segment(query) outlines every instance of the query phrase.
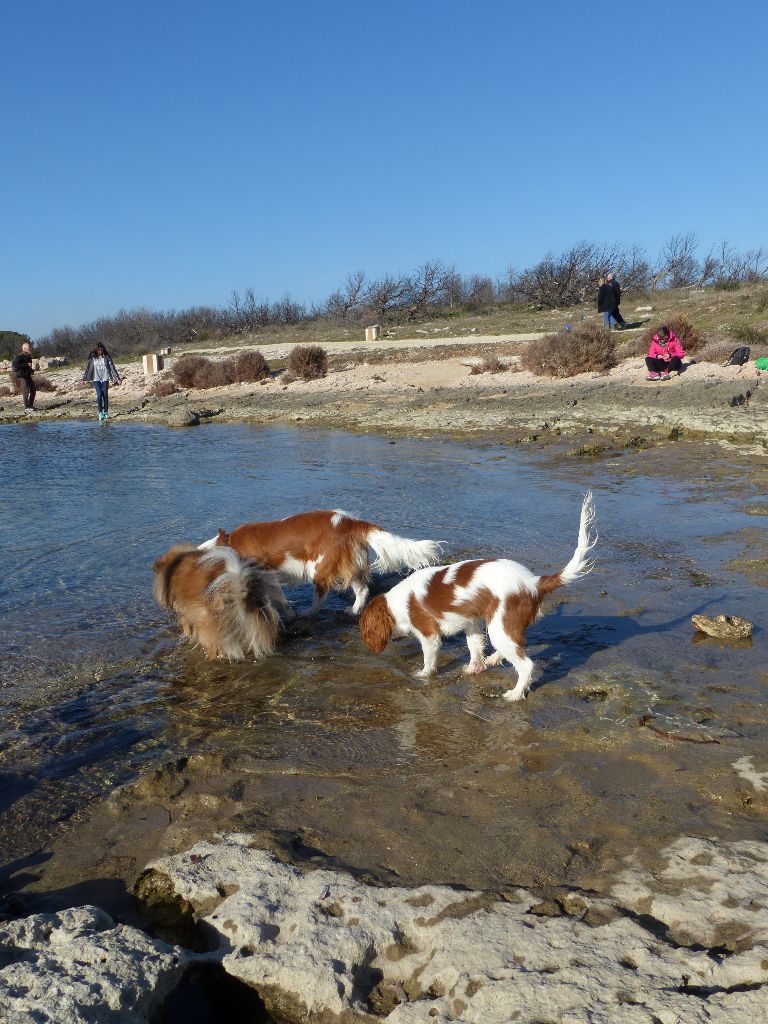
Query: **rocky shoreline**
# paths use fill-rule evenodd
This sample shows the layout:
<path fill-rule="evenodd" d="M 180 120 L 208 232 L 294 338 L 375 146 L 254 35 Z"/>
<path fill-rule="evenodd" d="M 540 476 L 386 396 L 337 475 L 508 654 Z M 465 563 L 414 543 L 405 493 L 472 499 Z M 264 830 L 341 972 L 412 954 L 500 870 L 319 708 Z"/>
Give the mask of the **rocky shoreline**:
<path fill-rule="evenodd" d="M 148 865 L 134 889 L 159 931 L 183 938 L 167 942 L 115 923 L 102 910 L 88 906 L 11 922 L 0 927 L 0 1011 L 8 1024 L 36 1021 L 132 1023 L 163 1019 L 163 1005 L 192 965 L 211 965 L 257 992 L 271 1019 L 281 1024 L 368 1024 L 385 1018 L 393 1024 L 464 1021 L 468 1024 L 505 1024 L 509 1021 L 611 1024 L 752 1024 L 768 1011 L 768 844 L 754 841 L 721 842 L 681 837 L 662 852 L 654 870 L 629 857 L 606 895 L 562 888 L 547 899 L 518 886 L 493 893 L 433 884 L 414 888 L 372 886 L 338 870 L 287 864 L 261 848 L 249 834 L 228 834 Z"/>
<path fill-rule="evenodd" d="M 111 392 L 111 421 L 146 422 L 182 427 L 211 422 L 299 425 L 370 432 L 400 432 L 419 436 L 441 434 L 469 436 L 484 433 L 507 436 L 516 441 L 545 441 L 565 435 L 592 435 L 594 445 L 609 443 L 619 447 L 644 441 L 705 437 L 755 445 L 755 453 L 763 452 L 768 438 L 768 391 L 754 367 L 738 368 L 692 362 L 681 376 L 666 382 L 646 382 L 642 358 L 627 359 L 607 374 L 589 373 L 562 380 L 541 379 L 514 366 L 495 374 L 472 374 L 471 361 L 457 355 L 413 362 L 355 363 L 332 369 L 324 380 L 284 382 L 280 372 L 260 384 L 242 384 L 199 391 L 183 390 L 163 398 L 153 397 L 149 391 L 158 378 L 145 378 L 136 363 L 120 367 L 125 383 Z M 56 372 L 57 393 L 39 395 L 35 417 L 25 414 L 19 398 L 0 399 L 0 423 L 95 418 L 92 389 L 78 386 L 79 372 L 66 369 Z"/>

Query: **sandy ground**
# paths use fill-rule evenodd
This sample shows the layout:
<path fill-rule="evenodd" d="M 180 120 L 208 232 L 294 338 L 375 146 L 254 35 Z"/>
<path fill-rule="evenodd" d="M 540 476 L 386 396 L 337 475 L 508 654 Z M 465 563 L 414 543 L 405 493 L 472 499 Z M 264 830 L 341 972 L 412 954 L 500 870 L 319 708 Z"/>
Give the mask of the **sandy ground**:
<path fill-rule="evenodd" d="M 475 434 L 479 432 L 504 435 L 517 440 L 544 440 L 566 434 L 593 435 L 594 445 L 689 437 L 713 437 L 752 445 L 755 454 L 764 453 L 768 420 L 768 388 L 753 364 L 742 369 L 701 362 L 687 364 L 682 374 L 664 382 L 646 382 L 643 358 L 628 358 L 608 373 L 587 373 L 562 380 L 539 378 L 514 366 L 499 374 L 472 374 L 471 361 L 460 351 L 471 339 L 439 337 L 397 340 L 398 348 L 455 345 L 456 357 L 413 362 L 353 363 L 330 371 L 323 380 L 286 383 L 278 370 L 268 381 L 203 390 L 188 390 L 158 400 L 147 393 L 157 378 L 144 378 L 140 364 L 118 364 L 125 383 L 111 390 L 111 421 L 158 422 L 180 427 L 207 421 L 298 424 L 384 432 Z M 38 393 L 37 414 L 25 414 L 18 397 L 0 399 L 0 422 L 96 417 L 93 389 L 80 383 L 80 367 L 47 373 L 57 386 L 57 393 Z M 284 357 L 291 345 L 273 345 L 261 349 L 269 360 Z M 521 336 L 472 337 L 471 344 L 518 341 Z M 334 345 L 333 354 L 364 349 L 364 343 L 352 342 Z M 171 358 L 162 377 L 170 379 Z M 214 353 L 224 356 L 230 350 L 222 348 Z"/>

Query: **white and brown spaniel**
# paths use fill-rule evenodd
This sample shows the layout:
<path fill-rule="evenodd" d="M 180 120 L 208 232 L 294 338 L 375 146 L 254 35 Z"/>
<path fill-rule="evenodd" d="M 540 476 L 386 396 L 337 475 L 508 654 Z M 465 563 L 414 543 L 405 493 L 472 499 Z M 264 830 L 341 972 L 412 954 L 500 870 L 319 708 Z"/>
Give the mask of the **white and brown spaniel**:
<path fill-rule="evenodd" d="M 279 609 L 285 606 L 285 597 L 274 573 L 262 570 L 230 548 L 220 547 L 205 553 L 193 545 L 181 544 L 171 548 L 152 565 L 155 575 L 154 595 L 157 602 L 174 612 L 186 637 L 201 646 L 209 659 L 243 660 L 250 656 L 261 658 L 273 653 L 280 624 Z"/>
<path fill-rule="evenodd" d="M 539 615 L 541 602 L 547 594 L 580 578 L 592 570 L 592 563 L 588 556 L 598 539 L 590 530 L 596 516 L 591 492 L 584 497 L 576 550 L 567 565 L 556 574 L 536 576 L 521 564 L 507 559 L 462 561 L 448 566 L 426 568 L 412 574 L 387 593 L 377 597 L 365 608 L 360 620 L 360 637 L 372 652 L 380 653 L 393 636 L 413 635 L 421 642 L 425 665 L 417 676 L 426 677 L 435 672 L 442 637 L 465 631 L 470 655 L 466 673 L 480 673 L 487 667 L 499 665 L 505 659 L 514 666 L 518 677 L 516 686 L 503 694 L 505 699 L 515 701 L 524 698 L 530 688 L 533 664 L 524 651 L 525 631 Z M 495 653 L 488 658 L 484 656 L 486 628 Z"/>
<path fill-rule="evenodd" d="M 227 533 L 220 529 L 216 537 L 199 546 L 208 549 L 227 544 L 246 558 L 251 558 L 261 565 L 278 571 L 287 583 L 313 582 L 315 590 L 314 601 L 307 614 L 312 615 L 320 609 L 331 590 L 343 591 L 351 587 L 356 598 L 349 612 L 359 614 L 367 600 L 371 570 L 384 572 L 406 568 L 415 569 L 434 564 L 439 554 L 440 543 L 428 540 L 415 541 L 388 533 L 377 525 L 354 518 L 341 510 L 304 512 L 278 521 L 247 523 Z M 369 563 L 369 546 L 377 556 L 373 564 Z"/>

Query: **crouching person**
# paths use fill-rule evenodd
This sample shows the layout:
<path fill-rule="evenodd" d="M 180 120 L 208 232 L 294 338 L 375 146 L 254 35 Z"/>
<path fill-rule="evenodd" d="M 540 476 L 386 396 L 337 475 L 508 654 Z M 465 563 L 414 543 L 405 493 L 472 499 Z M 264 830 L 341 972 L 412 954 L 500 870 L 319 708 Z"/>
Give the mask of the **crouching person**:
<path fill-rule="evenodd" d="M 669 380 L 673 371 L 682 372 L 682 360 L 685 355 L 682 345 L 676 335 L 666 325 L 660 327 L 657 333 L 653 337 L 648 354 L 645 360 L 648 371 L 647 380 Z"/>

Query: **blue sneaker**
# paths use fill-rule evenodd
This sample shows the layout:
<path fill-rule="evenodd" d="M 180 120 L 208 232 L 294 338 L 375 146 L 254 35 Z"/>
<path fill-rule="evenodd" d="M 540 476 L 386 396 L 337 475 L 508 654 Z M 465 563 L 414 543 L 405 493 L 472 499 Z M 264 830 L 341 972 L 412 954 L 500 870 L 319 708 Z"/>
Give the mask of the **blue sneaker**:
<path fill-rule="evenodd" d="M 103 412 L 99 412 L 98 415 L 98 419 L 100 422 L 103 421 L 104 417 L 104 413 Z"/>

